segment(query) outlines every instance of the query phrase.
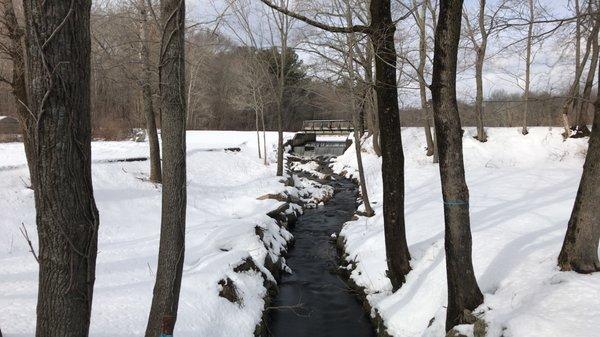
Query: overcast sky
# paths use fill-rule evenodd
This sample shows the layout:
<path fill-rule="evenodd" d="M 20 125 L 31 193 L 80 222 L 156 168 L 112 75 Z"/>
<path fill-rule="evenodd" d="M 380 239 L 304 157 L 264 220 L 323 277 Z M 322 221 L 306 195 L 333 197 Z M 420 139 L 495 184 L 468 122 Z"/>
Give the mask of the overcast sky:
<path fill-rule="evenodd" d="M 524 70 L 524 43 L 516 43 L 525 35 L 513 30 L 507 30 L 498 35 L 490 38 L 487 54 L 489 58 L 486 62 L 484 70 L 484 94 L 487 98 L 494 90 L 502 90 L 512 93 L 522 93 Z M 569 27 L 564 27 L 551 37 L 536 45 L 533 50 L 535 58 L 532 67 L 532 90 L 548 90 L 557 93 L 568 85 L 574 73 L 574 45 L 568 41 L 566 33 Z M 221 13 L 230 14 L 226 11 L 228 0 L 188 0 L 188 17 L 194 22 L 205 22 L 209 26 L 214 27 L 214 20 Z M 470 101 L 474 99 L 475 84 L 472 64 L 474 53 L 466 48 L 461 50 L 459 60 L 461 69 L 458 75 L 458 94 L 460 99 Z M 569 0 L 538 0 L 550 17 L 572 17 Z M 245 0 L 250 2 L 253 7 L 257 9 L 253 18 L 253 27 L 264 36 L 269 36 L 268 24 L 264 16 L 264 5 L 258 0 Z M 401 103 L 405 105 L 418 105 L 418 91 L 410 88 L 417 87 L 414 82 L 400 88 Z M 398 39 L 417 41 L 414 22 L 409 19 L 399 24 L 398 31 Z M 293 34 L 295 44 L 302 42 L 300 37 L 308 30 L 315 29 L 296 22 Z M 230 29 L 233 24 L 225 25 L 221 22 L 219 32 L 228 36 L 235 41 L 240 38 Z M 297 51 L 308 65 L 320 61 L 305 52 Z M 475 0 L 465 0 L 465 7 L 475 13 L 479 2 Z M 493 8 L 497 5 L 498 0 L 488 0 L 488 7 Z M 301 0 L 310 4 L 326 0 Z M 469 44 L 463 39 L 461 45 L 468 48 Z M 548 30 L 552 25 L 538 28 L 542 30 Z M 315 13 L 306 12 L 307 17 Z M 409 45 L 407 49 L 416 49 Z M 509 48 L 505 47 L 514 44 Z"/>

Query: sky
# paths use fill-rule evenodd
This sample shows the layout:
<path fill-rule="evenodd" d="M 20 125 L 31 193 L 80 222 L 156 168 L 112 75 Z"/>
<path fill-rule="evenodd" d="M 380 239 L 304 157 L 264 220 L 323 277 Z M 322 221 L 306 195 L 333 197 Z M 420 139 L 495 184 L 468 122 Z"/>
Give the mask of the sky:
<path fill-rule="evenodd" d="M 524 43 L 518 41 L 524 37 L 523 33 L 508 29 L 490 37 L 488 44 L 487 60 L 484 66 L 484 96 L 488 97 L 495 91 L 504 91 L 510 93 L 523 93 L 525 63 L 524 58 Z M 567 31 L 574 25 L 561 28 L 556 34 L 533 46 L 534 60 L 532 66 L 532 90 L 547 91 L 558 94 L 570 84 L 574 70 L 574 44 L 568 41 Z M 240 29 L 235 27 L 231 12 L 227 4 L 232 0 L 188 0 L 188 18 L 193 21 L 206 23 L 207 27 L 214 28 L 215 20 L 220 14 L 225 13 L 228 24 L 220 23 L 219 32 L 228 36 L 235 42 L 243 38 Z M 470 44 L 463 37 L 459 54 L 459 71 L 457 75 L 457 94 L 460 99 L 468 102 L 474 100 L 475 90 L 474 67 L 473 69 L 474 52 L 469 48 Z M 301 23 L 295 23 L 292 35 L 293 45 L 298 47 L 297 52 L 307 65 L 322 64 L 322 60 L 304 51 L 306 44 L 301 37 L 316 30 Z M 268 12 L 259 0 L 242 0 L 250 5 L 254 12 L 251 23 L 258 36 L 270 36 L 267 16 Z M 410 19 L 400 23 L 397 32 L 397 40 L 407 41 L 402 47 L 406 50 L 415 50 L 407 57 L 416 57 L 417 43 L 418 38 L 414 22 Z M 572 16 L 569 0 L 537 0 L 538 7 L 545 9 L 547 17 L 560 18 Z M 410 81 L 406 82 L 407 76 L 399 82 L 400 103 L 405 106 L 413 106 L 419 103 L 417 84 Z M 466 0 L 464 6 L 472 13 L 476 13 L 478 0 Z M 501 0 L 491 0 L 486 4 L 489 10 L 496 8 Z M 328 0 L 298 0 L 309 6 Z M 538 26 L 538 31 L 548 30 L 555 25 Z M 270 42 L 270 38 L 261 41 L 267 46 Z M 314 12 L 306 12 L 305 15 L 314 17 Z M 513 3 L 511 9 L 517 8 Z"/>

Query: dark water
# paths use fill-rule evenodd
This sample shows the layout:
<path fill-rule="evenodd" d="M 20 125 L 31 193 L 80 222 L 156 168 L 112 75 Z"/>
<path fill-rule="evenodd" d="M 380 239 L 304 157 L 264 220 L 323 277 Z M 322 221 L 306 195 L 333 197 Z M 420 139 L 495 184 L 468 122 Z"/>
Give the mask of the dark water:
<path fill-rule="evenodd" d="M 356 187 L 353 183 L 337 176 L 338 180 L 328 183 L 336 189 L 333 199 L 316 209 L 308 209 L 298 220 L 293 231 L 295 239 L 295 245 L 288 254 L 287 263 L 293 271 L 293 275 L 284 275 L 279 286 L 279 292 L 271 305 L 278 308 L 271 310 L 268 329 L 271 337 L 293 337 L 297 336 L 308 337 L 364 337 L 375 336 L 372 326 L 355 295 L 335 271 L 338 265 L 336 248 L 329 239 L 332 233 L 338 233 L 344 222 L 349 221 L 355 209 Z"/>

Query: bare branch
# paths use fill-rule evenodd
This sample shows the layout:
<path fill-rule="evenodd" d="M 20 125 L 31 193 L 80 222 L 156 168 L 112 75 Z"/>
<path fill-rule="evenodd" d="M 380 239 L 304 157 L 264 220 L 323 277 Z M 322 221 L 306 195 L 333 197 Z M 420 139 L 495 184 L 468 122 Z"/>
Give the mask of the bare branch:
<path fill-rule="evenodd" d="M 26 241 L 29 247 L 30 247 L 30 251 L 33 256 L 38 264 L 39 262 L 39 260 L 34 248 L 31 240 L 29 236 L 28 232 L 24 223 L 21 223 L 21 227 L 19 227 L 19 229 L 22 235 Z"/>
<path fill-rule="evenodd" d="M 359 25 L 354 25 L 350 27 L 345 27 L 328 25 L 309 18 L 300 14 L 291 11 L 286 8 L 279 7 L 268 0 L 260 0 L 265 4 L 271 8 L 277 11 L 294 18 L 304 22 L 310 25 L 330 32 L 337 33 L 362 33 L 369 34 L 371 30 L 369 26 Z"/>

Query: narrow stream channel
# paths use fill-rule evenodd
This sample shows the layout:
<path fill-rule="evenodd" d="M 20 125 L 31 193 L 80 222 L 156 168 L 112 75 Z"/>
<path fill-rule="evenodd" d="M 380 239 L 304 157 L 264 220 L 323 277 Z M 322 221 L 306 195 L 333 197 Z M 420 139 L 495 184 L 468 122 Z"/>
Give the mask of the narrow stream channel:
<path fill-rule="evenodd" d="M 330 237 L 332 233 L 338 233 L 345 222 L 350 220 L 356 207 L 356 185 L 350 181 L 335 175 L 335 180 L 326 183 L 335 188 L 335 193 L 332 199 L 323 206 L 306 210 L 296 223 L 293 232 L 296 241 L 287 258 L 287 262 L 294 274 L 283 276 L 279 285 L 279 292 L 271 306 L 278 308 L 271 311 L 268 328 L 269 336 L 280 337 L 366 337 L 375 336 L 370 320 L 363 310 L 357 298 L 344 281 L 335 271 L 338 265 L 337 251 Z"/>

